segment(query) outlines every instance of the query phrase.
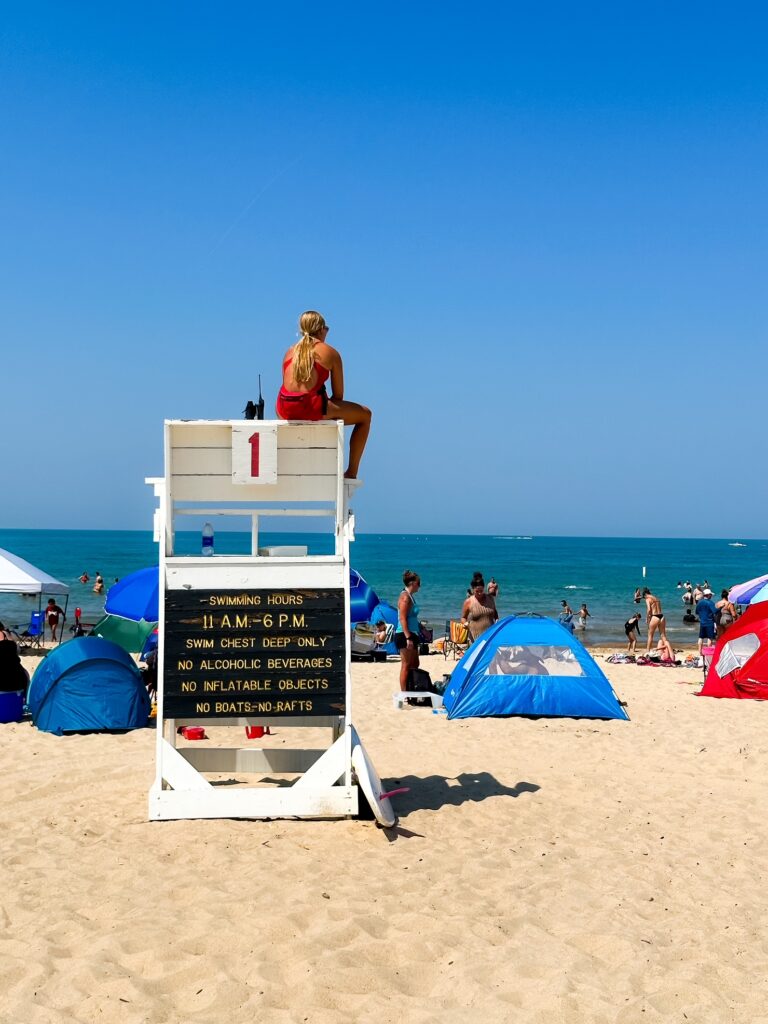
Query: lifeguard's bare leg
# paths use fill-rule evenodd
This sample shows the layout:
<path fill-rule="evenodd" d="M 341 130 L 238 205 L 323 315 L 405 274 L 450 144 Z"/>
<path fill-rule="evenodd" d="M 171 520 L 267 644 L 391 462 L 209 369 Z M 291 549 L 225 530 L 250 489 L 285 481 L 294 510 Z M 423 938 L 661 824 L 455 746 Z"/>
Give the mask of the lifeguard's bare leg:
<path fill-rule="evenodd" d="M 345 474 L 345 478 L 357 478 L 360 461 L 369 435 L 372 415 L 371 410 L 363 405 L 345 400 L 337 401 L 329 400 L 325 419 L 342 419 L 345 425 L 352 425 L 353 429 L 350 439 L 350 450 L 348 467 Z"/>

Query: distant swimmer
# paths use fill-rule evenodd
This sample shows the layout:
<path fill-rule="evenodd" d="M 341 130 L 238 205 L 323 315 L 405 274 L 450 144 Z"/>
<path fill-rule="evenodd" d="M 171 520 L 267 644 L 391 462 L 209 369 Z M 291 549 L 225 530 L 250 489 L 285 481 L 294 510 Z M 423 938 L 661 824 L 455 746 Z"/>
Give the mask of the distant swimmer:
<path fill-rule="evenodd" d="M 277 397 L 276 410 L 279 417 L 288 420 L 342 420 L 345 424 L 353 426 L 350 442 L 349 463 L 344 476 L 349 479 L 357 478 L 360 462 L 369 434 L 372 414 L 370 408 L 344 399 L 344 375 L 341 354 L 326 342 L 330 327 L 317 311 L 305 311 L 298 322 L 302 338 L 285 353 L 282 367 L 282 384 Z M 325 385 L 330 376 L 332 392 L 328 397 Z"/>
<path fill-rule="evenodd" d="M 561 611 L 557 621 L 572 633 L 574 633 L 573 612 L 566 600 L 561 600 Z"/>
<path fill-rule="evenodd" d="M 497 582 L 494 577 L 491 577 L 486 589 L 488 594 L 495 599 L 499 593 L 499 586 Z"/>
<path fill-rule="evenodd" d="M 651 652 L 654 636 L 658 629 L 660 637 L 666 640 L 666 623 L 660 600 L 647 587 L 643 589 L 641 597 L 645 599 L 647 611 L 647 626 L 648 630 L 647 645 L 647 653 Z"/>
<path fill-rule="evenodd" d="M 683 623 L 688 624 L 695 624 L 699 621 L 696 616 L 689 606 L 685 612 L 683 616 Z"/>
<path fill-rule="evenodd" d="M 585 630 L 587 626 L 587 620 L 592 614 L 588 611 L 586 603 L 584 602 L 578 612 L 578 629 Z"/>
<path fill-rule="evenodd" d="M 104 591 L 104 583 L 103 578 L 99 572 L 97 571 L 93 588 L 93 592 L 97 594 L 102 594 Z"/>
<path fill-rule="evenodd" d="M 90 578 L 87 572 L 85 570 L 79 578 L 80 582 L 84 584 L 88 582 Z"/>

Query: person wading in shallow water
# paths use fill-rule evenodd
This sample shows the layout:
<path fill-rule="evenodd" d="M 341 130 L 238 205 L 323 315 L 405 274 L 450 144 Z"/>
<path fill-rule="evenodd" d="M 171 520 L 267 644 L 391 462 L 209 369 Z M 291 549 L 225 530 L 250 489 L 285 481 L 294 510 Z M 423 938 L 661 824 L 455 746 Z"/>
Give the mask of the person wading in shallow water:
<path fill-rule="evenodd" d="M 350 442 L 349 464 L 344 477 L 348 479 L 357 478 L 360 461 L 369 435 L 372 413 L 368 407 L 344 399 L 344 375 L 341 354 L 326 342 L 330 327 L 317 311 L 305 311 L 298 322 L 302 338 L 286 352 L 283 362 L 282 384 L 277 397 L 276 410 L 279 417 L 288 420 L 342 420 L 347 425 L 353 426 Z M 331 394 L 329 398 L 325 385 L 330 376 Z"/>

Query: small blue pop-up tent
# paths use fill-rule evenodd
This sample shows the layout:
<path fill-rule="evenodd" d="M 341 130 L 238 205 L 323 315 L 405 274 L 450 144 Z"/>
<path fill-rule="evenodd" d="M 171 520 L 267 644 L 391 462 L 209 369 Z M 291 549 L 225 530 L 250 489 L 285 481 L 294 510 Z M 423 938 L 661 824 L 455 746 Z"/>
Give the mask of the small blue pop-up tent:
<path fill-rule="evenodd" d="M 71 640 L 50 652 L 37 668 L 29 687 L 28 704 L 34 724 L 41 730 L 61 735 L 67 732 L 125 730 L 144 727 L 148 721 L 151 705 L 141 674 L 129 654 L 115 644 L 98 637 L 83 637 Z"/>
<path fill-rule="evenodd" d="M 549 618 L 513 615 L 501 620 L 473 643 L 454 670 L 444 693 L 444 702 L 449 719 L 482 716 L 500 716 L 515 715 L 628 719 L 607 678 L 580 642 L 564 627 Z"/>

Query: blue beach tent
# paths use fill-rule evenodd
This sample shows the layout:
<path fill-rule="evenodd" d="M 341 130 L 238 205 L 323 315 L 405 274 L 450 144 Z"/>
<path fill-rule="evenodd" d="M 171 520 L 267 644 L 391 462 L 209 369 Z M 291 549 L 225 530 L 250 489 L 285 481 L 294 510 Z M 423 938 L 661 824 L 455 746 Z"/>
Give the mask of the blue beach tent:
<path fill-rule="evenodd" d="M 34 724 L 41 730 L 61 735 L 67 732 L 125 730 L 146 727 L 150 711 L 150 701 L 140 673 L 129 654 L 115 644 L 98 637 L 83 637 L 74 639 L 52 650 L 36 669 L 29 688 L 28 703 Z"/>
<path fill-rule="evenodd" d="M 580 642 L 565 627 L 551 619 L 537 616 L 511 615 L 501 620 L 479 637 L 466 652 L 454 670 L 444 693 L 444 702 L 449 719 L 470 717 L 519 715 L 613 719 L 628 719 L 607 678 Z"/>

